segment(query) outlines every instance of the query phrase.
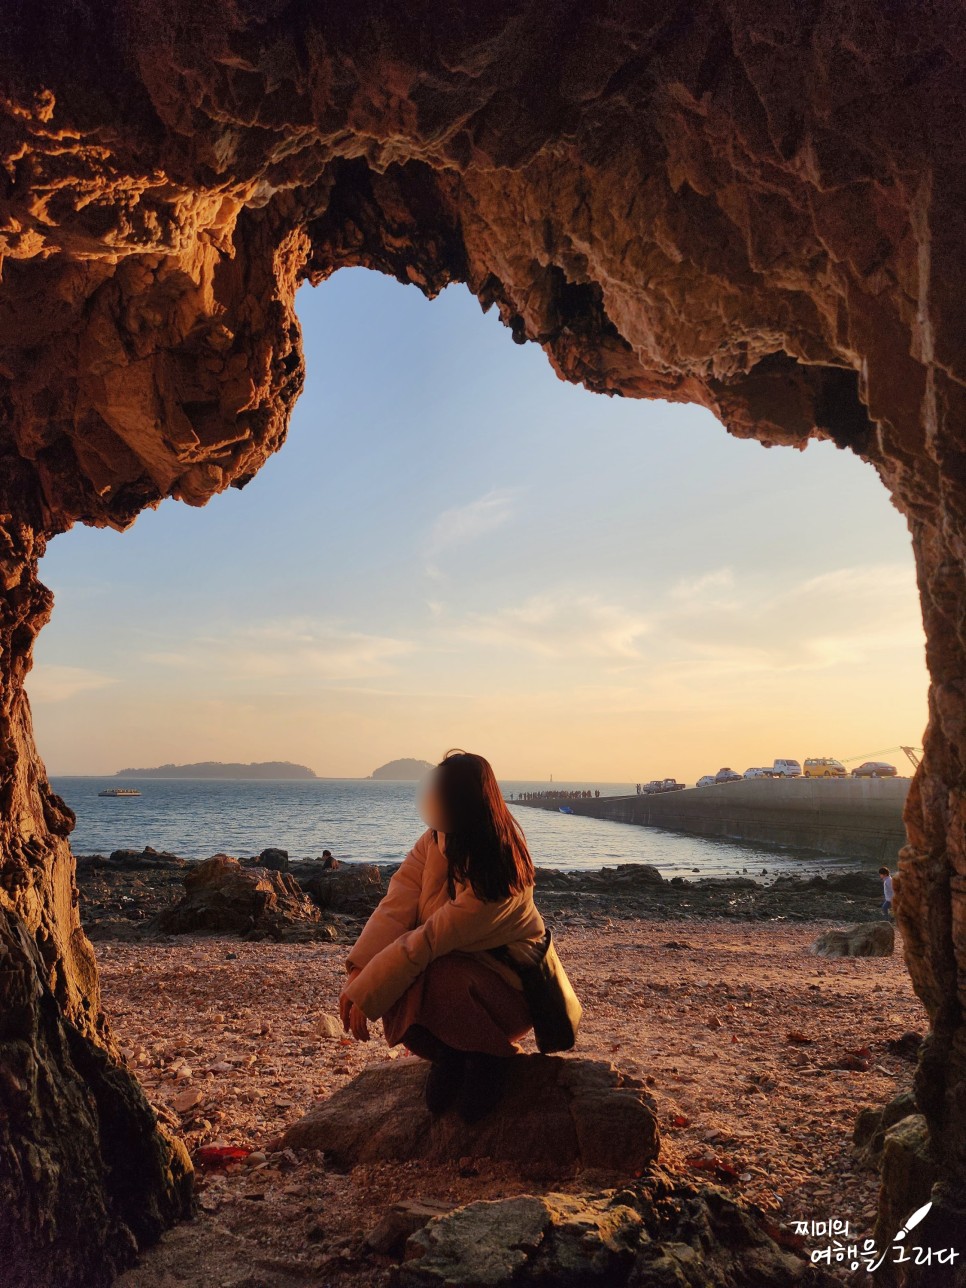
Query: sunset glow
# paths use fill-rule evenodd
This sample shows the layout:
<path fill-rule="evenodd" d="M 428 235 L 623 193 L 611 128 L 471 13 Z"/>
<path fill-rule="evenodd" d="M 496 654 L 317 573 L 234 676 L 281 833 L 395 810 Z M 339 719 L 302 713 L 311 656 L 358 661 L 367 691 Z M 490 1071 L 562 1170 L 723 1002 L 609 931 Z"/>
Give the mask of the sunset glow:
<path fill-rule="evenodd" d="M 921 739 L 927 686 L 910 538 L 871 467 L 823 442 L 801 453 L 730 439 L 709 413 L 692 407 L 602 398 L 559 381 L 536 346 L 520 347 L 462 288 L 430 304 L 414 291 L 359 269 L 300 295 L 308 378 L 286 447 L 243 492 L 231 491 L 198 512 L 173 502 L 141 517 L 129 534 L 77 529 L 53 541 L 41 573 L 57 595 L 57 613 L 42 635 L 29 684 L 41 750 L 52 773 L 95 773 L 165 761 L 286 759 L 306 763 L 324 776 L 359 776 L 396 755 L 435 759 L 455 743 L 485 751 L 503 777 L 624 781 L 667 774 L 691 781 L 726 764 L 741 771 L 784 755 L 858 757 Z"/>

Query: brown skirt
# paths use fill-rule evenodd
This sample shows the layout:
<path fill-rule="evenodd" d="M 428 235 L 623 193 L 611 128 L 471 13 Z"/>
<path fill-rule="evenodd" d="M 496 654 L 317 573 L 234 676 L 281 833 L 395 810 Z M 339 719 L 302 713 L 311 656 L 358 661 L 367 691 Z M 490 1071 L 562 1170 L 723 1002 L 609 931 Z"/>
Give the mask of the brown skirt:
<path fill-rule="evenodd" d="M 494 970 L 466 955 L 448 954 L 433 961 L 383 1017 L 384 1032 L 389 1046 L 400 1044 L 411 1025 L 421 1026 L 443 1043 L 457 1050 L 509 1057 L 519 1052 L 515 1042 L 530 1030 L 532 1023 L 523 995 Z"/>

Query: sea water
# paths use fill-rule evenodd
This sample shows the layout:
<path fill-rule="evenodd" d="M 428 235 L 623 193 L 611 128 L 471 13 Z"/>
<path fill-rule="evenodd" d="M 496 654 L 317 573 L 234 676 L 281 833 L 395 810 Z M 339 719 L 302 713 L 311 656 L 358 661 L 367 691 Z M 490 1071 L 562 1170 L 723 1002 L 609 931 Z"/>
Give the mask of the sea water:
<path fill-rule="evenodd" d="M 272 845 L 288 850 L 292 858 L 316 857 L 329 848 L 339 860 L 385 863 L 400 861 L 423 829 L 416 806 L 417 786 L 411 783 L 332 779 L 264 781 L 58 777 L 51 784 L 76 814 L 77 822 L 71 840 L 74 854 L 108 854 L 115 849 L 152 847 L 194 860 L 220 852 L 248 857 Z M 668 878 L 677 875 L 775 875 L 786 870 L 804 874 L 864 866 L 860 862 L 698 837 L 511 804 L 525 831 L 536 865 L 566 869 L 593 869 L 625 863 L 652 863 Z M 634 794 L 634 784 L 553 783 L 554 790 L 600 789 L 602 796 Z M 508 782 L 501 784 L 506 796 L 547 789 L 546 783 Z M 140 797 L 103 798 L 98 791 L 118 787 L 140 789 Z"/>

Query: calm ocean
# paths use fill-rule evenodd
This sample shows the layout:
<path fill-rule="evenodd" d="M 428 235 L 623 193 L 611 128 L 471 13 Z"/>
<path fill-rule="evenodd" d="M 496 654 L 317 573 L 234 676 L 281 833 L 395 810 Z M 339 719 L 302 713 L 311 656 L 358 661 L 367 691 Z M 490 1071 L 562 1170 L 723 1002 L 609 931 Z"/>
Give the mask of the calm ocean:
<path fill-rule="evenodd" d="M 396 862 L 402 858 L 423 829 L 416 808 L 416 784 L 363 780 L 217 781 L 79 777 L 52 778 L 53 787 L 76 813 L 77 824 L 71 840 L 75 854 L 110 853 L 113 849 L 153 847 L 195 860 L 220 852 L 245 856 L 274 845 L 288 850 L 293 858 L 316 857 L 327 847 L 341 860 Z M 859 866 L 854 863 L 689 836 L 519 806 L 515 811 L 526 832 L 537 866 L 593 869 L 620 863 L 651 863 L 667 877 L 698 872 L 708 875 L 793 871 L 807 873 Z M 604 795 L 617 795 L 635 791 L 632 784 L 553 784 L 556 789 L 599 787 Z M 136 798 L 100 798 L 98 791 L 116 786 L 140 788 L 142 795 Z M 502 784 L 506 794 L 545 789 L 546 783 L 509 782 Z"/>

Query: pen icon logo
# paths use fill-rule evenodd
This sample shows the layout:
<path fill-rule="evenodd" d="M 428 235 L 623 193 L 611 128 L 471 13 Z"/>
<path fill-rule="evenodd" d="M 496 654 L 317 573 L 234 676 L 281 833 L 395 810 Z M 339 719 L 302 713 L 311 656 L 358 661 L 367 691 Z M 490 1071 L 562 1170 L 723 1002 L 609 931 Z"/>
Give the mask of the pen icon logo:
<path fill-rule="evenodd" d="M 931 1209 L 933 1205 L 932 1201 L 929 1201 L 911 1214 L 904 1225 L 897 1233 L 894 1237 L 893 1243 L 901 1242 L 910 1231 L 920 1224 Z"/>

